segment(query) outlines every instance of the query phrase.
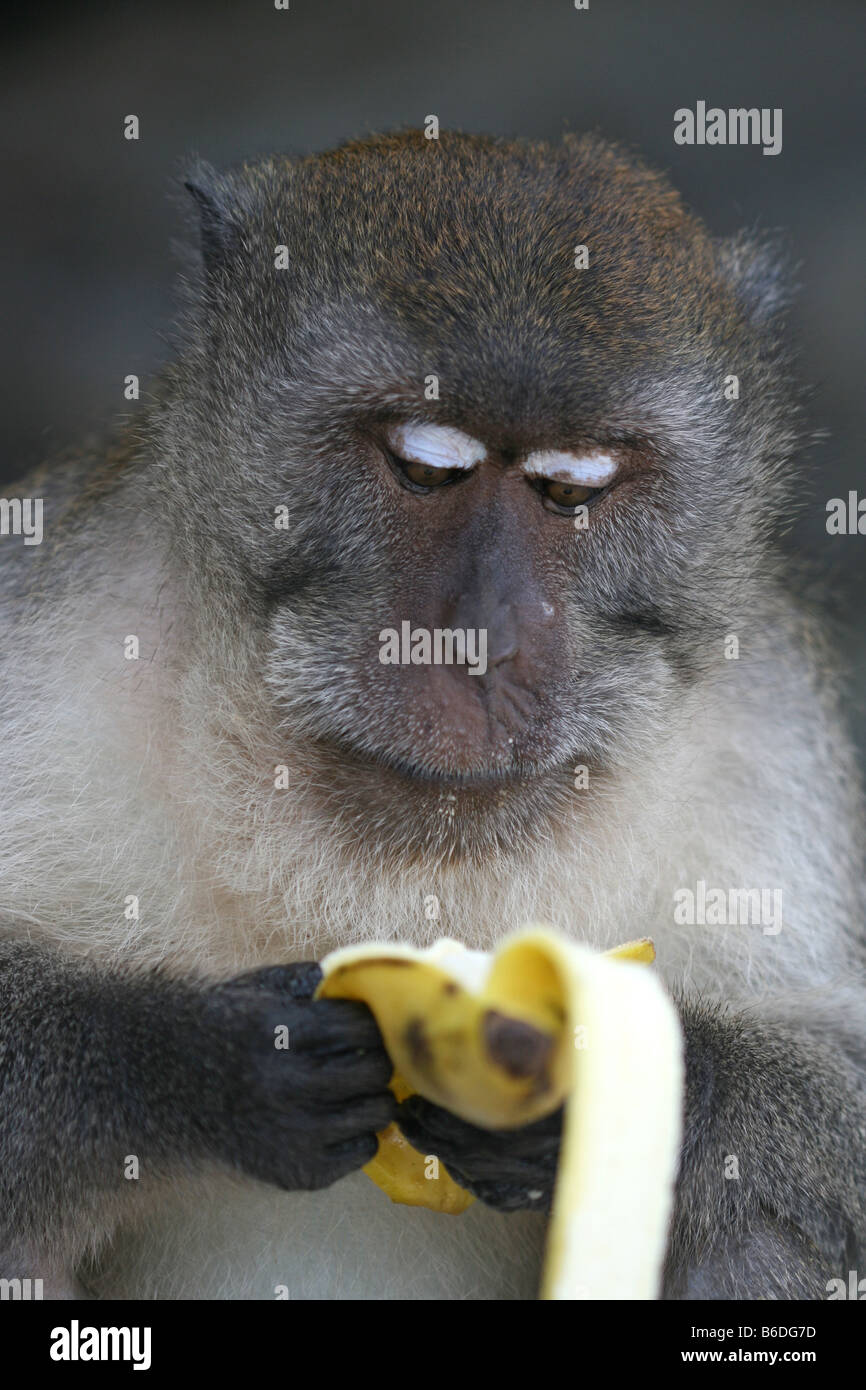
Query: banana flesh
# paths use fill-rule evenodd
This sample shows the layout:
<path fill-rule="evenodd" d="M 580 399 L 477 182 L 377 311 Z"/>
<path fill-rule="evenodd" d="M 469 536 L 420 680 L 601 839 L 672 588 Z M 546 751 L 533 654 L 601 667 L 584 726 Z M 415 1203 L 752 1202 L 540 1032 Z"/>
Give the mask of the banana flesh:
<path fill-rule="evenodd" d="M 653 974 L 642 966 L 655 958 L 652 943 L 644 938 L 602 956 L 542 926 L 512 936 L 493 955 L 469 950 L 448 939 L 423 952 L 404 945 L 376 944 L 342 949 L 325 958 L 318 997 L 359 999 L 372 1008 L 396 1072 L 391 1085 L 400 1100 L 414 1091 L 473 1124 L 496 1130 L 522 1127 L 565 1105 L 564 1126 L 541 1296 L 548 1299 L 656 1297 L 663 1256 L 679 1142 L 682 1095 L 681 1037 L 676 1013 Z M 395 1201 L 457 1215 L 473 1201 L 433 1156 L 420 1155 L 393 1124 L 379 1138 L 379 1151 L 364 1171 Z"/>

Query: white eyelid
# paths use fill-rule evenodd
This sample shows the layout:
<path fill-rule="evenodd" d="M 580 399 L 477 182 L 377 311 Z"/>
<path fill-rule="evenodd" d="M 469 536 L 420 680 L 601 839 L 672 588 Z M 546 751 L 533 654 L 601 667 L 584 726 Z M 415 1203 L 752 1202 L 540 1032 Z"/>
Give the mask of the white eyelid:
<path fill-rule="evenodd" d="M 416 462 L 438 468 L 469 470 L 484 458 L 487 451 L 484 445 L 452 427 L 421 424 L 407 424 L 394 427 L 387 431 L 387 441 L 399 458 L 409 462 Z"/>
<path fill-rule="evenodd" d="M 618 461 L 605 454 L 584 455 L 552 450 L 535 452 L 524 461 L 523 470 L 529 476 L 543 478 L 550 481 L 596 488 L 604 486 L 613 479 L 619 469 Z"/>

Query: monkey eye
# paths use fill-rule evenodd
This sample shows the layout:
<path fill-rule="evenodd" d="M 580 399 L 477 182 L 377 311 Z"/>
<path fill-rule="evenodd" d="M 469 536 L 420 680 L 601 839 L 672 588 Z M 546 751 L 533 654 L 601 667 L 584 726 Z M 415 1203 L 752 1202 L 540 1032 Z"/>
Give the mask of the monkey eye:
<path fill-rule="evenodd" d="M 603 489 L 590 487 L 576 483 L 539 479 L 540 490 L 546 502 L 551 503 L 556 510 L 573 511 L 579 506 L 587 502 L 599 494 Z"/>
<path fill-rule="evenodd" d="M 614 483 L 620 470 L 620 464 L 617 458 L 598 450 L 581 453 L 558 450 L 539 450 L 530 454 L 523 463 L 523 471 L 529 482 L 540 494 L 547 509 L 563 515 L 573 514 L 578 507 L 592 502 Z"/>
<path fill-rule="evenodd" d="M 395 463 L 401 472 L 409 481 L 417 486 L 427 489 L 434 489 L 451 482 L 461 470 L 444 467 L 439 467 L 426 463 L 405 460 L 395 457 Z"/>
<path fill-rule="evenodd" d="M 418 422 L 390 426 L 385 432 L 385 448 L 392 467 L 402 482 L 414 490 L 427 491 L 439 488 L 469 474 L 486 453 L 484 445 L 452 427 Z"/>

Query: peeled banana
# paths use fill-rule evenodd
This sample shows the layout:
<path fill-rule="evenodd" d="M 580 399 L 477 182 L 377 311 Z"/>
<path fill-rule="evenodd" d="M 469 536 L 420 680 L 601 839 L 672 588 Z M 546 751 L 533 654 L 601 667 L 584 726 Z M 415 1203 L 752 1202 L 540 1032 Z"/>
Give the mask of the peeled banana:
<path fill-rule="evenodd" d="M 405 945 L 378 944 L 340 949 L 324 959 L 318 997 L 360 999 L 372 1009 L 396 1071 L 391 1085 L 399 1099 L 415 1091 L 473 1124 L 498 1131 L 527 1125 L 565 1105 L 565 1119 L 541 1293 L 543 1299 L 645 1299 L 657 1296 L 679 1146 L 682 1097 L 681 1035 L 676 1012 L 647 964 L 655 957 L 651 942 L 641 939 L 602 956 L 542 926 L 512 936 L 492 956 L 444 939 L 425 952 Z M 392 1124 L 379 1138 L 379 1150 L 365 1171 L 394 1201 L 457 1214 L 473 1201 L 432 1155 L 421 1155 Z"/>

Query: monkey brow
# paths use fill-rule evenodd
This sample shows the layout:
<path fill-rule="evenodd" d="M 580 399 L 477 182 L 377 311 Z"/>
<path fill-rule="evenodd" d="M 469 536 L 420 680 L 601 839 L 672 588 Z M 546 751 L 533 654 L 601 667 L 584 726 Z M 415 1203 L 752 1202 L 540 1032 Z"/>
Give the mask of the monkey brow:
<path fill-rule="evenodd" d="M 399 456 L 408 460 L 441 468 L 456 469 L 470 469 L 484 458 L 487 452 L 487 446 L 463 432 L 450 426 L 422 423 L 409 423 L 390 427 L 386 432 L 386 439 Z"/>

